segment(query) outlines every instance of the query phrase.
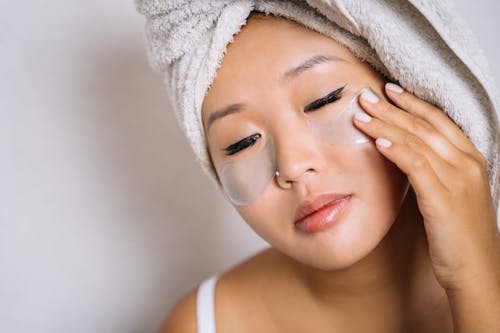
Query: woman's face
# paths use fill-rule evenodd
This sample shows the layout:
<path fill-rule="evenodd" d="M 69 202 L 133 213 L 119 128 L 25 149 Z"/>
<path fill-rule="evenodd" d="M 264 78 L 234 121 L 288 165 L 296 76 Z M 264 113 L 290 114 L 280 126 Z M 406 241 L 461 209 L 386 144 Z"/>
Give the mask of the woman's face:
<path fill-rule="evenodd" d="M 206 96 L 202 108 L 202 117 L 211 158 L 219 176 L 225 163 L 249 158 L 264 147 L 264 138 L 273 137 L 276 161 L 280 176 L 271 181 L 257 199 L 246 205 L 234 205 L 238 212 L 256 233 L 281 252 L 305 264 L 326 270 L 337 269 L 351 265 L 370 253 L 383 238 L 397 217 L 408 187 L 407 178 L 395 165 L 379 153 L 372 138 L 368 143 L 348 146 L 331 145 L 312 133 L 305 121 L 315 113 L 304 113 L 305 106 L 346 85 L 342 97 L 314 112 L 324 112 L 345 106 L 359 89 L 369 86 L 382 98 L 387 100 L 383 92 L 384 78 L 343 46 L 332 39 L 281 17 L 269 16 L 265 18 L 251 17 L 229 45 L 215 79 Z M 310 234 L 304 233 L 295 227 L 294 218 L 299 203 L 308 195 L 321 192 L 352 194 L 350 203 L 340 220 L 325 230 Z M 281 75 L 316 54 L 345 59 L 319 63 L 305 70 L 292 79 L 282 80 Z M 216 110 L 234 103 L 247 104 L 240 112 L 232 113 L 216 120 L 207 129 L 207 119 Z M 227 155 L 224 148 L 256 133 L 262 134 L 254 144 L 232 155 Z"/>

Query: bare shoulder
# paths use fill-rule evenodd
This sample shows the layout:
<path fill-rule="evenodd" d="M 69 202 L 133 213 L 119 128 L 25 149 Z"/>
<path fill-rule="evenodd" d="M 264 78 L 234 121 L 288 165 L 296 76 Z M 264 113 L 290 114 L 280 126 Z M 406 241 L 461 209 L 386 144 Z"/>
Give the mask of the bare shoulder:
<path fill-rule="evenodd" d="M 249 315 L 244 314 L 253 304 L 249 304 L 249 300 L 255 299 L 255 290 L 258 289 L 260 277 L 270 276 L 264 273 L 273 268 L 277 256 L 276 251 L 272 248 L 267 248 L 248 257 L 219 275 L 215 288 L 214 295 L 214 307 L 217 332 L 241 331 L 241 318 Z M 197 333 L 197 317 L 196 308 L 198 285 L 187 293 L 177 302 L 166 316 L 163 322 L 159 333 Z"/>
<path fill-rule="evenodd" d="M 270 305 L 261 303 L 272 298 L 270 290 L 274 292 L 281 288 L 282 283 L 279 283 L 280 275 L 283 276 L 284 268 L 281 261 L 281 256 L 274 248 L 267 248 L 245 259 L 222 274 L 217 284 L 215 295 L 215 320 L 218 333 L 234 332 L 237 331 L 241 333 L 250 332 L 262 331 L 264 327 L 271 327 L 269 315 Z"/>
<path fill-rule="evenodd" d="M 197 286 L 184 295 L 181 299 L 179 299 L 169 312 L 164 319 L 161 327 L 159 333 L 197 333 L 196 303 L 198 287 Z"/>
<path fill-rule="evenodd" d="M 280 256 L 278 251 L 273 248 L 266 248 L 246 258 L 231 268 L 226 271 L 221 275 L 217 284 L 220 291 L 221 296 L 224 295 L 233 297 L 237 296 L 233 292 L 241 293 L 245 291 L 246 286 L 248 291 L 251 286 L 255 286 L 259 279 L 262 273 L 268 273 L 272 270 L 275 270 L 279 264 Z M 264 280 L 268 283 L 268 278 Z"/>

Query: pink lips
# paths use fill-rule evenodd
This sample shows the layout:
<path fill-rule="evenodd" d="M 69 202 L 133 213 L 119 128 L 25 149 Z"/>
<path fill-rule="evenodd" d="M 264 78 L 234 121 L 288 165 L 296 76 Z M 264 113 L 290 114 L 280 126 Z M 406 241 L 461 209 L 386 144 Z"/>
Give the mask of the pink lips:
<path fill-rule="evenodd" d="M 301 201 L 296 211 L 295 218 L 295 223 L 302 219 L 306 216 L 310 214 L 319 209 L 327 204 L 339 199 L 344 198 L 351 195 L 349 194 L 344 194 L 328 192 L 321 193 L 315 193 L 311 194 L 307 197 Z"/>
<path fill-rule="evenodd" d="M 302 216 L 302 218 L 296 220 L 295 226 L 302 231 L 308 233 L 314 233 L 323 230 L 331 225 L 341 217 L 342 213 L 348 205 L 350 203 L 351 195 L 343 195 L 333 194 L 329 194 L 317 195 L 313 201 L 304 201 L 297 211 L 297 216 Z"/>

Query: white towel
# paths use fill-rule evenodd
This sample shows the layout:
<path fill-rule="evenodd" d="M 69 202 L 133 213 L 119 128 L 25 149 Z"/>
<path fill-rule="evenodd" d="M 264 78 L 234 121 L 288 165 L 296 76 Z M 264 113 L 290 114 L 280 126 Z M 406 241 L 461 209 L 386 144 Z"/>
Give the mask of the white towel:
<path fill-rule="evenodd" d="M 135 0 L 137 10 L 146 17 L 147 54 L 152 67 L 163 74 L 172 109 L 185 133 L 204 172 L 219 185 L 216 174 L 210 160 L 201 119 L 201 106 L 205 95 L 223 58 L 227 45 L 246 22 L 248 14 L 253 10 L 280 15 L 299 22 L 312 29 L 330 36 L 347 47 L 359 58 L 368 62 L 378 71 L 413 94 L 441 108 L 459 126 L 488 161 L 489 183 L 495 206 L 498 210 L 500 195 L 500 133 L 499 116 L 500 100 L 486 59 L 472 32 L 457 12 L 451 0 L 300 0 L 288 1 L 266 0 Z"/>

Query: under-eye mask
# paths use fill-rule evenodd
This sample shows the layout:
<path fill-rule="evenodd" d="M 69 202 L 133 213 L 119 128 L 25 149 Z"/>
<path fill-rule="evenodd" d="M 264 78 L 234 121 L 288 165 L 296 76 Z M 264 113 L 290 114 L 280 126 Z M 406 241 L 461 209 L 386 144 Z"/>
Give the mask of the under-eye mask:
<path fill-rule="evenodd" d="M 228 162 L 223 165 L 219 174 L 224 193 L 234 205 L 248 205 L 257 199 L 265 190 L 273 180 L 277 171 L 276 154 L 275 144 L 272 136 L 266 136 L 266 142 L 258 152 L 249 158 L 242 160 Z M 319 138 L 324 141 L 333 145 L 354 145 L 368 143 L 371 139 L 366 135 L 355 127 L 352 120 L 353 115 L 358 111 L 363 111 L 357 101 L 359 96 L 364 89 L 372 89 L 367 86 L 355 93 L 346 106 L 338 112 L 329 110 L 321 111 L 313 111 L 311 116 L 307 118 L 307 124 L 310 131 Z"/>

